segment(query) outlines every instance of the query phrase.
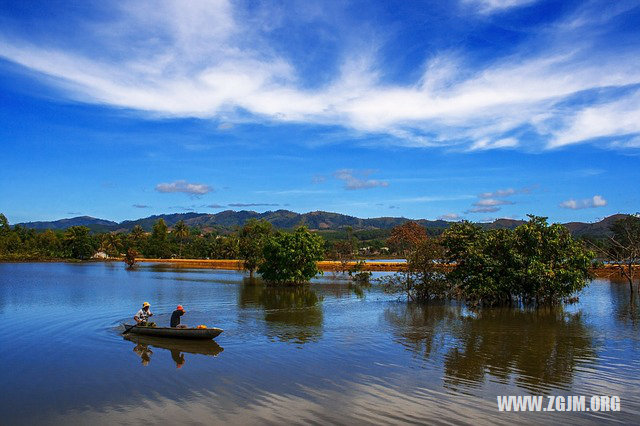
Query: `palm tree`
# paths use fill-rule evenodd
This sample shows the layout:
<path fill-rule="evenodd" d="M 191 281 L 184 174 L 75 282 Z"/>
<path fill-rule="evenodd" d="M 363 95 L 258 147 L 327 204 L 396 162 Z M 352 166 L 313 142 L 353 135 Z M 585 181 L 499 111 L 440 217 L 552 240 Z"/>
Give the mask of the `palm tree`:
<path fill-rule="evenodd" d="M 188 237 L 189 235 L 189 229 L 187 225 L 185 224 L 183 220 L 180 220 L 180 221 L 176 223 L 172 232 L 174 233 L 176 237 L 179 241 L 179 257 L 181 257 L 182 247 L 183 247 L 184 239 Z"/>
<path fill-rule="evenodd" d="M 111 256 L 116 256 L 120 254 L 121 241 L 118 235 L 114 233 L 110 233 L 103 235 L 101 246 L 101 250 Z"/>
<path fill-rule="evenodd" d="M 139 250 L 142 248 L 141 243 L 145 237 L 145 232 L 143 228 L 139 225 L 135 225 L 131 231 L 129 235 L 132 245 Z"/>

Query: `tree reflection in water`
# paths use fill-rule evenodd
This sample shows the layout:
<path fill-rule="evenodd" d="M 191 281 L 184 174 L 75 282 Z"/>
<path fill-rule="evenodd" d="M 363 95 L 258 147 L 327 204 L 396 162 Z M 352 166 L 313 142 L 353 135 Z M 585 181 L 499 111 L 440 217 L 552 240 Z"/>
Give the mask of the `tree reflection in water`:
<path fill-rule="evenodd" d="M 312 341 L 318 341 L 322 335 L 323 313 L 320 303 L 321 299 L 308 285 L 279 287 L 267 286 L 256 280 L 246 279 L 241 288 L 239 298 L 239 306 L 244 309 L 254 307 L 264 310 L 264 318 L 267 326 L 269 337 L 274 337 L 282 341 L 290 341 L 296 343 L 306 343 Z"/>
<path fill-rule="evenodd" d="M 611 293 L 611 300 L 614 305 L 614 309 L 617 320 L 624 325 L 629 325 L 636 331 L 640 323 L 640 297 L 637 292 L 631 293 L 629 292 L 628 283 L 626 280 L 616 277 L 612 277 L 609 284 Z"/>
<path fill-rule="evenodd" d="M 444 386 L 456 390 L 463 388 L 482 386 L 487 375 L 499 383 L 512 383 L 531 392 L 545 393 L 552 389 L 567 389 L 572 382 L 575 369 L 580 364 L 592 361 L 596 357 L 592 332 L 584 323 L 580 314 L 568 314 L 560 307 L 526 310 L 509 308 L 480 310 L 477 314 L 470 314 L 460 307 L 453 305 L 429 305 L 403 304 L 387 309 L 384 316 L 392 326 L 397 339 L 403 345 L 428 359 L 436 347 L 444 353 Z"/>

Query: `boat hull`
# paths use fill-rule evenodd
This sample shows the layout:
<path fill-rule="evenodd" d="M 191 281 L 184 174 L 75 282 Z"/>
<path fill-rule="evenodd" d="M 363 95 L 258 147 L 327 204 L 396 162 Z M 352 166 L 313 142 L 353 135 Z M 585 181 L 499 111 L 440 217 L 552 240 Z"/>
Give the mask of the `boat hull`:
<path fill-rule="evenodd" d="M 141 327 L 125 324 L 125 333 L 130 334 L 158 337 L 164 337 L 178 339 L 205 340 L 212 340 L 224 331 L 219 328 L 209 328 L 205 329 L 191 328 L 152 327 Z"/>

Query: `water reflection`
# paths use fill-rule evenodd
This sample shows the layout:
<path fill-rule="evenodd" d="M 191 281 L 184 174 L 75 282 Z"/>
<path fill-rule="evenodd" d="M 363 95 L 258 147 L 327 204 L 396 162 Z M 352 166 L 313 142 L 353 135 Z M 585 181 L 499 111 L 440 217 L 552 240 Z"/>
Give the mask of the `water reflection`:
<path fill-rule="evenodd" d="M 216 356 L 223 351 L 222 347 L 214 341 L 201 341 L 178 339 L 163 338 L 135 335 L 125 335 L 124 339 L 131 341 L 135 344 L 133 350 L 141 359 L 142 365 L 146 366 L 151 362 L 151 358 L 154 352 L 150 347 L 158 348 L 170 351 L 172 359 L 176 364 L 176 368 L 181 368 L 185 363 L 185 353 L 206 355 L 209 356 Z"/>
<path fill-rule="evenodd" d="M 478 387 L 484 383 L 487 376 L 493 381 L 506 384 L 512 383 L 531 392 L 547 392 L 551 389 L 568 389 L 572 382 L 575 370 L 580 364 L 593 361 L 596 355 L 592 330 L 586 326 L 580 314 L 569 314 L 558 308 L 534 310 L 529 311 L 513 309 L 486 309 L 473 316 L 458 306 L 447 305 L 433 306 L 402 304 L 387 309 L 384 316 L 391 325 L 397 340 L 406 347 L 428 359 L 435 350 L 442 349 L 445 387 L 455 390 Z"/>
<path fill-rule="evenodd" d="M 627 281 L 619 278 L 612 278 L 609 285 L 611 293 L 611 302 L 613 305 L 616 319 L 621 323 L 625 325 L 630 325 L 636 330 L 640 324 L 640 296 L 635 292 L 630 294 Z"/>
<path fill-rule="evenodd" d="M 309 286 L 287 287 L 275 287 L 263 285 L 260 281 L 245 279 L 239 293 L 239 305 L 241 309 L 258 308 L 264 310 L 264 318 L 269 337 L 274 337 L 282 341 L 288 341 L 296 343 L 306 343 L 312 341 L 318 341 L 322 335 L 323 313 L 320 303 L 322 299 Z"/>

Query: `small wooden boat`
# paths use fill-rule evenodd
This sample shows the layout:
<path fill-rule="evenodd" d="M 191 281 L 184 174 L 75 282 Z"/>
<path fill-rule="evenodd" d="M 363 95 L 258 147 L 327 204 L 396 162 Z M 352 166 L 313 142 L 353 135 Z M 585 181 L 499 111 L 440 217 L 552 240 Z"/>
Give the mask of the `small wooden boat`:
<path fill-rule="evenodd" d="M 142 327 L 135 325 L 123 324 L 125 328 L 124 335 L 129 333 L 133 334 L 158 337 L 162 337 L 197 340 L 208 340 L 213 339 L 223 332 L 222 329 L 213 327 L 204 329 L 194 328 L 182 328 L 160 327 Z"/>

